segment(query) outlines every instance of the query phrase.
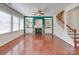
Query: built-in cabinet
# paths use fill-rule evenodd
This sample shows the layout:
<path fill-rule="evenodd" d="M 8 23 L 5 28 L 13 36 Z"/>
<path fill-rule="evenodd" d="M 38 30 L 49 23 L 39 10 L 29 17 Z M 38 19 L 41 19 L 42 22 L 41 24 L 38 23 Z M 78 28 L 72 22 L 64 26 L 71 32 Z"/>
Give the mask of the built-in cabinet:
<path fill-rule="evenodd" d="M 52 18 L 44 18 L 45 20 L 44 19 L 45 23 L 45 34 L 48 34 L 52 33 L 52 26 L 53 28 L 52 23 Z"/>
<path fill-rule="evenodd" d="M 33 33 L 33 18 L 25 18 L 25 23 L 26 21 L 25 26 L 25 32 L 28 33 Z"/>
<path fill-rule="evenodd" d="M 24 25 L 24 32 L 30 34 L 39 34 L 37 33 L 42 34 L 52 34 L 53 32 L 53 17 L 51 16 L 25 16 L 24 19 L 25 20 Z"/>

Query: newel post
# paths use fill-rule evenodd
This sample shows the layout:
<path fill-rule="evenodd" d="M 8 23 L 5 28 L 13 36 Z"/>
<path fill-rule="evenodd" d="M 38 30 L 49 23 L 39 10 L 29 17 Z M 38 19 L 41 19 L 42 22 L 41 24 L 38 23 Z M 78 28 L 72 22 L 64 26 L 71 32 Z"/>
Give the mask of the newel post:
<path fill-rule="evenodd" d="M 76 29 L 74 29 L 74 46 L 76 49 Z"/>

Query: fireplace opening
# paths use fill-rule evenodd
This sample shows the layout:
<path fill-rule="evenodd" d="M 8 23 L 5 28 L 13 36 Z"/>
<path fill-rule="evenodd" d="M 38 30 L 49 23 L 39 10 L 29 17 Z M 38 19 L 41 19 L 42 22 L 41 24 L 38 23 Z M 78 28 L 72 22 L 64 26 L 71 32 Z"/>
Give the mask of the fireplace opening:
<path fill-rule="evenodd" d="M 42 36 L 42 28 L 35 28 L 35 36 L 37 34 L 41 34 Z"/>

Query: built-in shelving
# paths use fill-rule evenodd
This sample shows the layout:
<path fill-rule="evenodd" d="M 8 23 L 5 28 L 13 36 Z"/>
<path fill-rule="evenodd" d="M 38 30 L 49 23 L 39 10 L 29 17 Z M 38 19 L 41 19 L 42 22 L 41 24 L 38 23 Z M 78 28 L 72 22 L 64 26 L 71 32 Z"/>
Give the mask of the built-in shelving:
<path fill-rule="evenodd" d="M 52 18 L 45 18 L 45 33 L 51 33 L 52 31 Z"/>
<path fill-rule="evenodd" d="M 33 33 L 33 18 L 25 18 L 26 24 L 25 22 L 25 27 L 26 33 Z"/>
<path fill-rule="evenodd" d="M 51 16 L 28 16 L 24 18 L 25 20 L 25 33 L 33 33 L 34 35 L 35 31 L 35 28 L 41 28 L 42 30 L 41 29 L 43 35 L 44 34 L 52 34 L 53 30 L 53 17 Z"/>

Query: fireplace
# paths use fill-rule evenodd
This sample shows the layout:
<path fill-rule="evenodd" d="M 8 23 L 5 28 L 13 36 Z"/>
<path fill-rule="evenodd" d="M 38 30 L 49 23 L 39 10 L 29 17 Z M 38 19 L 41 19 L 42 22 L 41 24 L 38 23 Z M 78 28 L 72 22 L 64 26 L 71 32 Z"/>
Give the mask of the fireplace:
<path fill-rule="evenodd" d="M 42 28 L 35 28 L 35 34 L 41 34 L 42 36 Z"/>

